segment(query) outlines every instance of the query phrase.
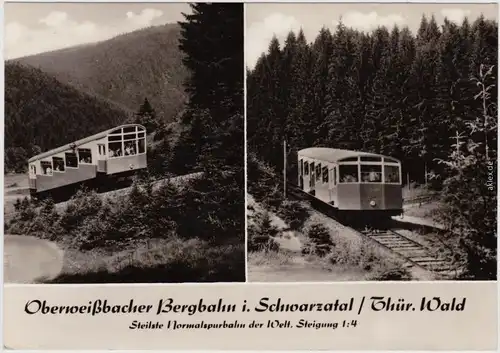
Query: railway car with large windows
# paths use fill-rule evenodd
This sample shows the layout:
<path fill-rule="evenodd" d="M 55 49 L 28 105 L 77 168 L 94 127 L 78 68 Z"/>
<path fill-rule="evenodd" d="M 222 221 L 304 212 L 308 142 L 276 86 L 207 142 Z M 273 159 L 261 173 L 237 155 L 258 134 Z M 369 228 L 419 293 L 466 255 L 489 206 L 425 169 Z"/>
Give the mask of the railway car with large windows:
<path fill-rule="evenodd" d="M 147 168 L 147 159 L 146 130 L 143 126 L 136 124 L 128 124 L 113 128 L 57 148 L 44 152 L 29 159 L 29 185 L 31 195 L 40 198 L 66 193 L 84 183 L 94 184 L 98 186 L 110 185 L 119 180 L 126 179 L 140 170 Z"/>
<path fill-rule="evenodd" d="M 382 155 L 348 150 L 315 147 L 298 150 L 298 172 L 299 188 L 313 197 L 330 205 L 340 213 L 349 215 L 387 218 L 391 216 L 402 214 L 403 210 L 401 175 L 401 163 L 396 159 Z"/>

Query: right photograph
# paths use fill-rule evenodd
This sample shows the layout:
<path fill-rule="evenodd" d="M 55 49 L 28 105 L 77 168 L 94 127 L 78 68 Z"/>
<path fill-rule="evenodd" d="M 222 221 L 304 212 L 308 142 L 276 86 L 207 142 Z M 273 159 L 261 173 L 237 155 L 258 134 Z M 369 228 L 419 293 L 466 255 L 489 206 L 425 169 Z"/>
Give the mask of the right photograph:
<path fill-rule="evenodd" d="M 254 4 L 246 4 L 246 31 L 245 35 L 247 120 L 247 280 L 253 282 L 497 280 L 497 122 L 498 4 L 376 4 L 372 3 L 326 4 Z"/>

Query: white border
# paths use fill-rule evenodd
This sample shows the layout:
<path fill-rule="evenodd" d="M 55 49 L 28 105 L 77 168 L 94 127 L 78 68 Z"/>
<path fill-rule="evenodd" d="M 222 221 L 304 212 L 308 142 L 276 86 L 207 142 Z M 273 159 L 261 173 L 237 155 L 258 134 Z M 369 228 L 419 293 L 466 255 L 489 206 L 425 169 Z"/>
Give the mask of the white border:
<path fill-rule="evenodd" d="M 248 282 L 237 282 L 235 283 L 214 283 L 152 284 L 147 283 L 143 284 L 50 284 L 25 285 L 5 284 L 6 287 L 17 286 L 15 287 L 50 286 L 66 287 L 83 286 L 91 287 L 100 286 L 201 286 L 211 285 L 220 286 L 235 286 L 248 285 Z M 310 1 L 310 3 L 350 3 L 411 4 L 419 3 L 440 4 L 498 4 L 498 1 L 446 0 L 437 1 L 427 0 L 415 1 L 411 0 L 403 1 L 399 1 L 381 0 L 377 1 L 369 0 L 347 1 L 323 0 Z M 332 283 L 341 283 L 345 285 L 355 285 L 359 284 L 370 285 L 382 285 L 392 283 L 402 283 L 398 281 L 377 282 L 365 281 L 357 282 L 282 282 L 272 283 L 252 282 L 251 285 L 296 285 L 313 284 L 328 285 Z M 247 156 L 246 133 L 247 129 L 246 120 L 246 108 L 244 114 L 244 138 L 245 144 L 244 149 L 245 163 L 244 161 L 245 199 L 245 255 L 247 251 L 247 201 L 246 195 L 247 187 Z M 304 3 L 308 1 L 292 0 L 259 1 L 257 0 L 246 0 L 243 7 L 244 17 L 244 32 L 246 38 L 246 3 Z M 24 0 L 25 3 L 53 3 L 57 2 L 74 3 L 101 3 L 105 1 L 60 1 L 56 0 L 50 1 Z M 0 40 L 0 74 L 1 82 L 5 82 L 4 72 L 3 47 L 3 40 Z M 187 3 L 190 1 L 149 0 L 143 4 L 152 3 Z M 0 178 L 0 185 L 4 190 L 4 158 L 1 158 L 0 165 L 0 171 L 2 175 Z M 246 59 L 244 55 L 244 106 L 246 107 L 247 98 L 246 93 Z M 137 3 L 140 1 L 134 0 L 108 0 L 107 3 Z M 5 117 L 4 104 L 4 88 L 0 92 L 2 112 L 2 117 Z M 411 281 L 404 283 L 409 285 L 423 283 L 436 283 L 437 281 Z M 2 25 L 0 31 L 3 39 L 4 25 L 4 11 L 1 11 L 0 18 Z M 5 139 L 2 137 L 0 145 L 0 152 L 4 157 L 4 147 Z M 498 173 L 499 169 L 497 159 L 497 192 L 500 185 L 500 177 Z M 4 118 L 0 119 L 0 129 L 4 137 Z M 477 283 L 483 281 L 438 281 L 440 282 L 458 282 L 462 283 L 469 282 Z M 3 352 L 3 330 L 0 330 L 0 341 Z M 4 218 L 4 212 L 0 212 L 0 221 L 3 228 Z M 214 0 L 213 3 L 236 2 L 244 2 L 225 0 L 221 1 Z M 0 271 L 0 278 L 3 284 L 3 261 L 2 263 L 2 271 Z M 3 286 L 0 292 L 0 299 L 3 305 Z M 247 281 L 248 265 L 246 261 L 245 265 L 246 281 Z M 0 327 L 3 327 L 3 315 L 0 315 Z M 4 193 L 2 192 L 0 197 L 3 206 L 4 200 Z M 500 287 L 497 280 L 497 289 L 500 298 Z M 3 252 L 3 240 L 0 245 L 1 254 Z M 497 235 L 500 228 L 497 221 Z M 131 352 L 129 351 L 117 350 L 117 352 Z M 265 353 L 273 351 L 258 351 Z M 202 352 L 200 351 L 185 351 L 188 352 Z M 497 239 L 498 244 L 500 245 L 500 239 Z M 499 212 L 497 208 L 497 220 Z M 309 352 L 307 351 L 296 351 L 299 352 Z M 425 352 L 423 351 L 412 351 L 415 352 Z M 245 42 L 243 47 L 245 50 Z"/>

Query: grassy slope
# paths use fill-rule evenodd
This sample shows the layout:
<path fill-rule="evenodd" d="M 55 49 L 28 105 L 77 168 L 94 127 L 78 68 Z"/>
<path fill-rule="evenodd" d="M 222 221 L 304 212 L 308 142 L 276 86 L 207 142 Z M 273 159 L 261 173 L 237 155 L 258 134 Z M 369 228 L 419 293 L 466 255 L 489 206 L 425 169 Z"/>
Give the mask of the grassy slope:
<path fill-rule="evenodd" d="M 137 282 L 138 277 L 143 282 L 162 282 L 166 283 L 185 282 L 238 281 L 244 280 L 244 247 L 240 244 L 214 244 L 196 238 L 186 239 L 180 239 L 170 233 L 171 229 L 165 229 L 165 238 L 129 239 L 125 242 L 96 247 L 89 250 L 76 249 L 69 236 L 53 241 L 64 253 L 62 272 L 50 282 L 63 283 L 116 283 Z M 99 195 L 104 200 L 112 199 L 122 204 L 126 199 L 130 189 L 126 188 Z M 178 177 L 172 180 L 173 184 L 179 186 L 200 174 L 194 174 L 189 177 Z M 61 213 L 65 211 L 68 203 L 59 203 L 55 209 Z M 10 175 L 9 182 L 19 181 L 19 177 Z M 158 182 L 153 189 L 159 187 Z"/>
<path fill-rule="evenodd" d="M 334 254 L 338 262 L 334 264 L 326 258 L 322 258 L 312 255 L 301 255 L 301 244 L 305 242 L 306 236 L 302 233 L 285 230 L 289 227 L 285 222 L 274 214 L 271 214 L 272 223 L 280 230 L 280 235 L 275 239 L 280 246 L 280 250 L 276 252 L 249 252 L 248 257 L 248 280 L 254 282 L 287 282 L 356 281 L 367 280 L 381 272 L 396 265 L 397 259 L 389 257 L 382 261 L 387 254 L 380 253 L 379 249 L 365 242 L 358 236 L 334 221 L 317 212 L 311 210 L 311 215 L 304 228 L 306 230 L 315 224 L 321 224 L 327 227 L 337 246 Z M 254 214 L 262 212 L 262 207 L 250 195 L 248 199 L 249 211 L 249 224 L 254 223 Z"/>
<path fill-rule="evenodd" d="M 136 112 L 146 96 L 159 115 L 167 122 L 172 121 L 182 108 L 186 97 L 182 87 L 184 81 L 187 76 L 187 71 L 182 64 L 182 54 L 178 48 L 179 28 L 177 24 L 168 24 L 161 26 L 156 26 L 121 35 L 103 42 L 35 55 L 15 60 L 20 62 L 40 68 L 44 71 L 53 74 L 60 80 L 76 87 L 81 90 L 89 92 L 108 99 Z"/>
<path fill-rule="evenodd" d="M 140 240 L 119 249 L 108 249 L 98 248 L 88 251 L 83 251 L 66 248 L 62 272 L 58 277 L 51 281 L 55 283 L 137 283 L 138 279 L 144 283 L 158 282 L 163 283 L 198 282 L 242 281 L 241 275 L 244 271 L 244 262 L 239 260 L 244 257 L 242 246 L 224 245 L 215 246 L 195 238 L 186 240 L 171 238 L 169 239 L 162 239 Z M 233 268 L 234 264 L 241 264 L 240 268 Z M 212 268 L 212 274 L 206 270 Z"/>

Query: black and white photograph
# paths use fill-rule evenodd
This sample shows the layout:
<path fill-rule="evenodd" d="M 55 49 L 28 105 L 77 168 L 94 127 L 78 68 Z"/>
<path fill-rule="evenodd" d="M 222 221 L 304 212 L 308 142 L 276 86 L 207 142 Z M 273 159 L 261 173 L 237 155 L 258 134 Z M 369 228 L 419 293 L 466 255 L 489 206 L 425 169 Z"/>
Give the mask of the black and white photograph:
<path fill-rule="evenodd" d="M 245 282 L 244 92 L 243 3 L 26 3 L 18 2 L 4 4 L 5 116 L 4 183 L 4 283 L 134 283 Z"/>
<path fill-rule="evenodd" d="M 498 4 L 354 3 L 283 4 L 246 4 L 245 54 L 247 99 L 247 144 L 248 282 L 410 281 L 497 280 L 497 118 Z"/>

